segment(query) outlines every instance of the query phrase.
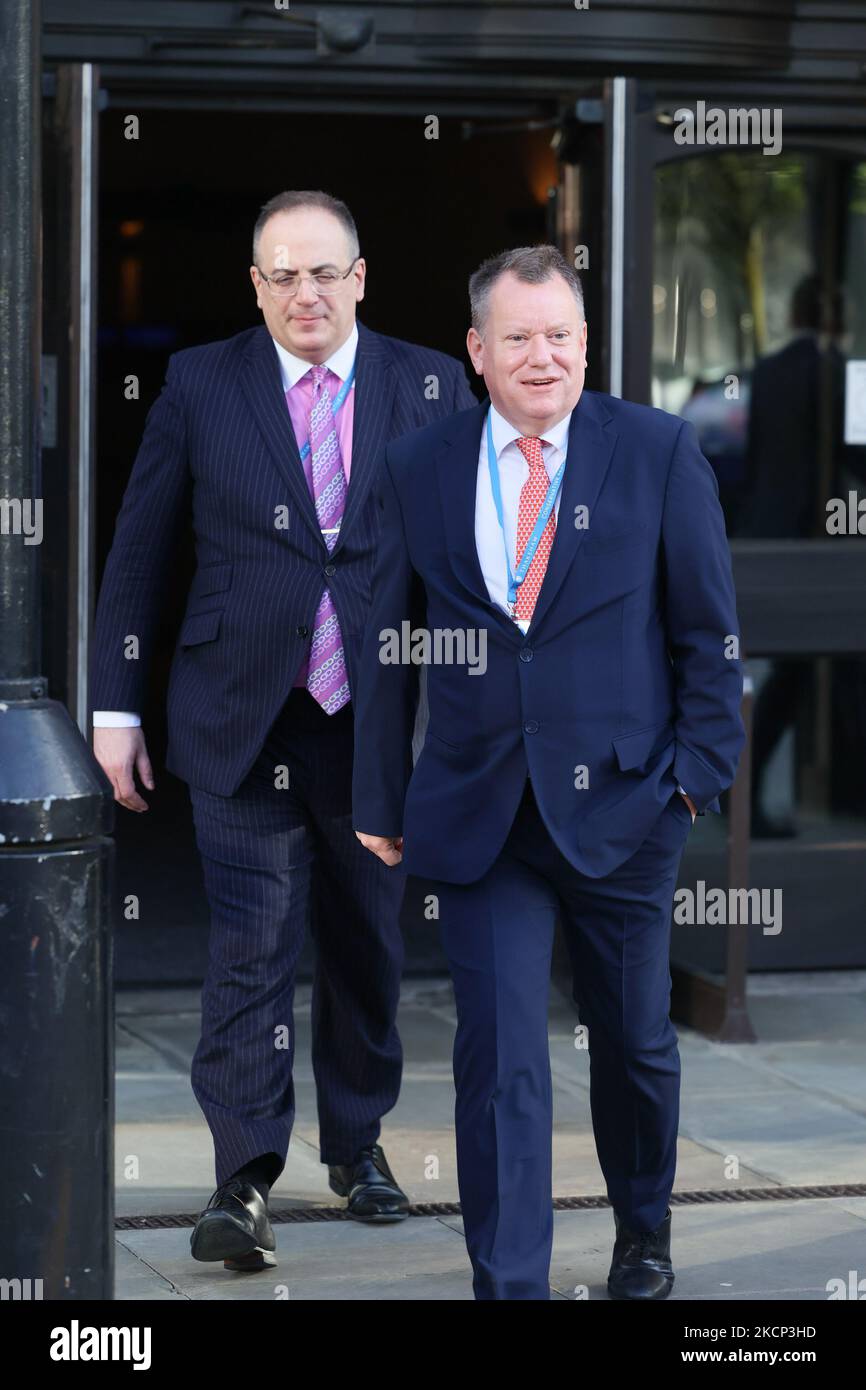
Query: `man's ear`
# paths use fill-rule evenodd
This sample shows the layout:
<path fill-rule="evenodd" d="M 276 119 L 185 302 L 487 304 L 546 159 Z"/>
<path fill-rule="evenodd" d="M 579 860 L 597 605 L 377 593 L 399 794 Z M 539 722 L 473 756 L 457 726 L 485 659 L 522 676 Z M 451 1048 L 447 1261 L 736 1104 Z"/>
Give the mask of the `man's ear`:
<path fill-rule="evenodd" d="M 483 341 L 474 326 L 469 329 L 467 334 L 466 345 L 469 356 L 477 375 L 483 375 Z"/>
<path fill-rule="evenodd" d="M 262 308 L 260 297 L 262 291 L 262 287 L 257 281 L 257 267 L 251 265 L 250 270 L 250 277 L 255 291 L 257 303 L 260 309 Z"/>
<path fill-rule="evenodd" d="M 364 299 L 366 280 L 366 262 L 361 258 L 357 263 L 356 270 L 360 267 L 362 272 L 360 278 L 355 274 L 356 296 L 356 302 L 360 302 Z"/>

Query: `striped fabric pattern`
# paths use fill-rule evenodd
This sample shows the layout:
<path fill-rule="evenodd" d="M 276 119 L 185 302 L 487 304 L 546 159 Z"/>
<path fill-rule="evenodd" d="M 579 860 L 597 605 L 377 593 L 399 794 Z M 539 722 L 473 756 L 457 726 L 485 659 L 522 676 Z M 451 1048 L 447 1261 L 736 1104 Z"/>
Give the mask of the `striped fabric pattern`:
<path fill-rule="evenodd" d="M 202 1032 L 191 1067 L 192 1087 L 213 1135 L 217 1184 L 258 1154 L 274 1152 L 284 1163 L 295 1117 L 293 1070 L 296 1041 L 293 1008 L 295 971 L 307 931 L 311 926 L 315 947 L 310 1033 L 322 1162 L 342 1165 L 380 1136 L 380 1118 L 395 1106 L 400 1087 L 403 1053 L 395 1022 L 404 954 L 398 912 L 406 878 L 400 869 L 390 870 L 360 845 L 351 823 L 351 779 L 354 727 L 351 705 L 328 717 L 302 688 L 292 693 L 243 786 L 229 799 L 190 787 L 196 835 L 211 914 L 208 967 L 202 994 Z M 274 766 L 291 767 L 290 787 L 275 788 Z"/>
<path fill-rule="evenodd" d="M 374 487 L 386 442 L 476 403 L 461 363 L 432 349 L 384 336 L 359 323 L 351 474 L 339 540 L 329 556 L 304 475 L 283 391 L 274 343 L 263 326 L 226 340 L 180 352 L 170 358 L 165 386 L 150 412 L 119 515 L 97 605 L 91 663 L 91 709 L 142 710 L 161 606 L 169 591 L 176 545 L 194 543 L 197 563 L 172 664 L 168 694 L 169 742 L 166 765 L 176 775 L 217 795 L 232 795 L 250 769 L 307 655 L 316 612 L 326 581 L 332 595 L 343 639 L 351 690 L 367 611 L 380 522 Z"/>
<path fill-rule="evenodd" d="M 345 508 L 347 486 L 338 433 L 332 407 L 332 397 L 327 383 L 328 369 L 318 363 L 311 370 L 313 382 L 313 401 L 310 412 L 308 432 L 314 500 L 318 519 L 328 551 L 332 552 L 336 545 Z M 350 695 L 340 626 L 330 591 L 326 586 L 316 612 L 307 673 L 306 687 L 327 714 L 335 714 L 349 701 Z"/>

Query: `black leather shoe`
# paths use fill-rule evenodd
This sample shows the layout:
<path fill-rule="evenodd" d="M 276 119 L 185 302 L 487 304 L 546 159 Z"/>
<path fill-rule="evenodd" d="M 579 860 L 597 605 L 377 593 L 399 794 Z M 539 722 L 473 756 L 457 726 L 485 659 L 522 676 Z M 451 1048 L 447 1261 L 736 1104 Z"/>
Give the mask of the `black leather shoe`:
<path fill-rule="evenodd" d="M 233 1177 L 216 1189 L 204 1211 L 200 1215 L 191 1236 L 191 1251 L 193 1258 L 202 1261 L 223 1260 L 225 1268 L 242 1272 L 255 1271 L 276 1266 L 275 1240 L 268 1216 L 267 1208 L 259 1192 L 250 1182 Z"/>
<path fill-rule="evenodd" d="M 329 1185 L 336 1194 L 348 1198 L 348 1213 L 357 1220 L 372 1222 L 385 1222 L 403 1220 L 408 1216 L 409 1199 L 396 1183 L 380 1145 L 374 1144 L 360 1150 L 351 1165 L 329 1165 Z"/>
<path fill-rule="evenodd" d="M 633 1232 L 624 1227 L 614 1211 L 616 1238 L 608 1281 L 609 1296 L 613 1299 L 622 1299 L 647 1301 L 664 1299 L 669 1295 L 675 1279 L 670 1257 L 671 1212 L 669 1207 L 665 1218 L 656 1230 L 647 1232 Z"/>

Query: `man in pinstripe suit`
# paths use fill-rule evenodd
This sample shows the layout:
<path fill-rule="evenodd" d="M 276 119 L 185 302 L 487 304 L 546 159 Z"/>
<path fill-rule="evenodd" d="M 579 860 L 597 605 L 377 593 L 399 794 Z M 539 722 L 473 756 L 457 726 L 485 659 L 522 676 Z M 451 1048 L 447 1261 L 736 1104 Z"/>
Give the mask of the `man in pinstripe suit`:
<path fill-rule="evenodd" d="M 180 352 L 171 358 L 163 391 L 152 407 L 122 506 L 98 601 L 92 676 L 94 750 L 122 805 L 140 813 L 148 808 L 133 779 L 155 785 L 139 717 L 170 553 L 185 518 L 192 517 L 197 564 L 172 665 L 168 694 L 168 768 L 188 783 L 211 913 L 209 961 L 202 999 L 202 1035 L 192 1063 L 192 1084 L 214 1139 L 217 1189 L 193 1231 L 192 1254 L 238 1270 L 276 1264 L 267 1204 L 270 1189 L 284 1166 L 294 1117 L 292 1000 L 296 965 L 308 922 L 317 948 L 312 1004 L 312 1059 L 317 1091 L 321 1155 L 333 1190 L 348 1197 L 350 1214 L 364 1220 L 401 1220 L 408 1206 L 378 1143 L 381 1116 L 395 1105 L 403 1054 L 395 1023 L 402 959 L 398 914 L 404 883 L 358 843 L 352 829 L 353 691 L 380 523 L 375 484 L 386 442 L 475 403 L 462 365 L 441 353 L 380 335 L 355 321 L 366 278 L 355 225 L 347 206 L 321 191 L 280 194 L 264 207 L 255 227 L 251 276 L 264 324 L 224 341 Z"/>

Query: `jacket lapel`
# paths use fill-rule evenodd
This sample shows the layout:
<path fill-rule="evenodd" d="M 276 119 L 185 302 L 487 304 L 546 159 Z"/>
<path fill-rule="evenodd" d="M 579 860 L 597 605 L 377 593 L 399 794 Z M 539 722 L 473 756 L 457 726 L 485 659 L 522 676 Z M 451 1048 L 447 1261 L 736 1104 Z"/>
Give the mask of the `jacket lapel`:
<path fill-rule="evenodd" d="M 305 475 L 283 389 L 277 354 L 268 330 L 262 326 L 254 336 L 240 372 L 240 384 L 250 406 L 256 424 L 263 436 L 276 466 L 287 483 L 292 498 L 302 517 L 324 552 L 326 548 L 317 517 L 315 507 Z"/>
<path fill-rule="evenodd" d="M 595 395 L 584 391 L 572 414 L 569 430 L 567 458 L 555 536 L 548 565 L 533 613 L 527 636 L 533 636 L 550 608 L 567 575 L 587 532 L 591 532 L 596 505 L 607 474 L 617 437 L 615 430 L 609 423 L 611 415 Z M 586 524 L 578 528 L 575 524 L 577 507 L 586 507 Z"/>
<path fill-rule="evenodd" d="M 339 549 L 351 527 L 361 512 L 375 478 L 381 453 L 390 436 L 396 387 L 396 379 L 389 354 L 382 337 L 358 322 L 359 338 L 356 356 L 356 371 L 353 392 L 353 420 L 350 476 L 340 533 L 334 552 Z"/>
<path fill-rule="evenodd" d="M 437 469 L 447 548 L 450 562 L 456 576 L 473 597 L 495 615 L 503 627 L 517 640 L 522 640 L 522 635 L 505 613 L 490 600 L 478 557 L 475 534 L 476 495 L 479 455 L 482 429 L 490 404 L 488 396 L 482 403 L 454 417 L 450 423 L 451 429 L 437 458 Z"/>

